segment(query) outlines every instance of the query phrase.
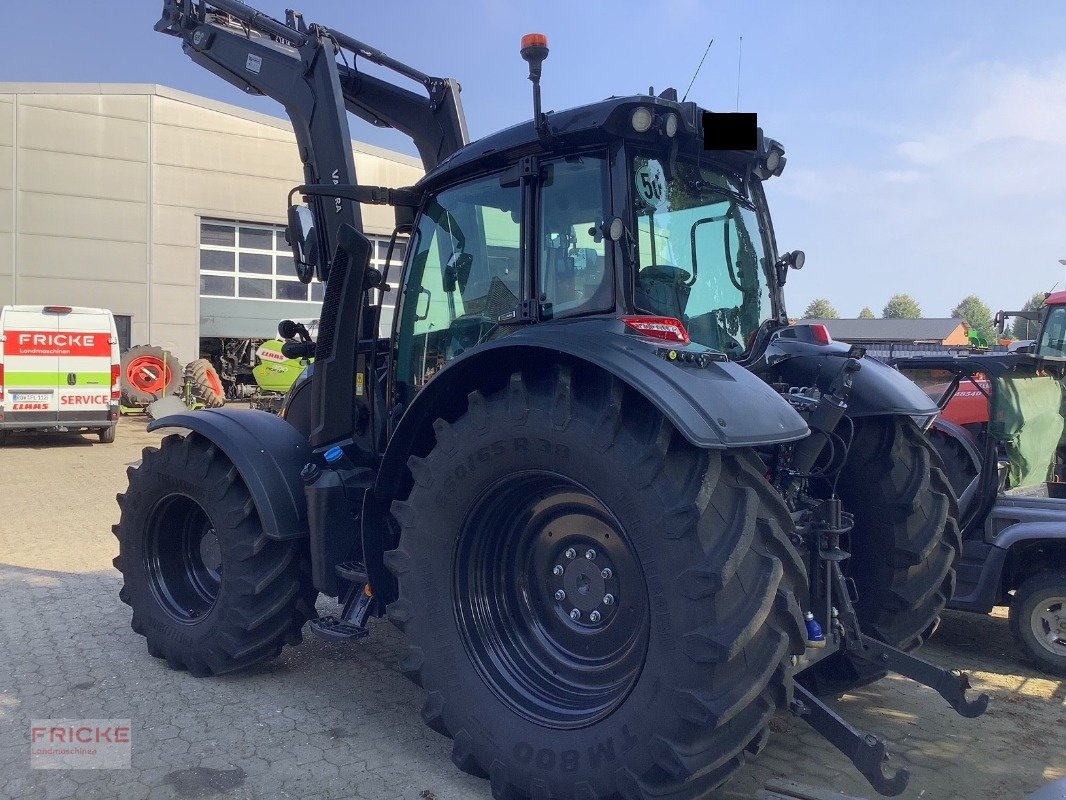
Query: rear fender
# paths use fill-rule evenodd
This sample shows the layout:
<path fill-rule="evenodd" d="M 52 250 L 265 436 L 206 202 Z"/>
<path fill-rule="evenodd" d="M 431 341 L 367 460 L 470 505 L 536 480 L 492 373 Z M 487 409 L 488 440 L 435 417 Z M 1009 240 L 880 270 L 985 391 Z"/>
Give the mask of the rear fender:
<path fill-rule="evenodd" d="M 486 376 L 504 377 L 524 367 L 561 361 L 610 373 L 651 402 L 697 448 L 721 449 L 771 445 L 800 439 L 810 433 L 802 417 L 764 381 L 734 362 L 706 360 L 701 366 L 693 359 L 712 352 L 697 345 L 682 347 L 627 333 L 618 319 L 594 318 L 530 326 L 465 353 L 436 374 L 411 402 L 396 427 L 379 470 L 375 493 L 380 498 L 395 496 L 409 454 L 424 454 L 432 440 L 432 424 L 447 408 L 465 400 L 469 391 L 486 386 Z M 668 357 L 671 350 L 679 356 L 672 360 Z"/>
<path fill-rule="evenodd" d="M 264 533 L 269 538 L 279 540 L 297 539 L 308 536 L 306 505 L 300 471 L 311 458 L 311 449 L 308 441 L 289 423 L 268 412 L 240 409 L 214 409 L 170 415 L 151 422 L 148 427 L 149 431 L 172 427 L 185 428 L 191 431 L 191 435 L 203 437 L 220 449 L 235 466 L 248 489 L 257 509 Z"/>
<path fill-rule="evenodd" d="M 903 415 L 915 417 L 931 417 L 939 412 L 937 404 L 906 376 L 879 360 L 864 356 L 861 360 L 862 367 L 854 376 L 846 414 L 853 418 L 882 415 Z M 764 356 L 771 372 L 777 379 L 791 386 L 815 387 L 824 392 L 828 391 L 851 347 L 847 344 L 836 342 L 825 345 L 777 336 L 770 344 Z"/>

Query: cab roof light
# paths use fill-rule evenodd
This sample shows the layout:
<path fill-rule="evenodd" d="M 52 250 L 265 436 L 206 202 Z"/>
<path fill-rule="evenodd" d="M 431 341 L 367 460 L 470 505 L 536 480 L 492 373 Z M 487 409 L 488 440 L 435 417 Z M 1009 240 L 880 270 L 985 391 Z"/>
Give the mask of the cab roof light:
<path fill-rule="evenodd" d="M 639 106 L 631 113 L 631 125 L 634 131 L 641 134 L 646 133 L 652 127 L 654 120 L 654 116 L 650 108 L 643 106 Z"/>
<path fill-rule="evenodd" d="M 816 343 L 822 345 L 828 345 L 832 343 L 832 339 L 827 326 L 822 323 L 814 323 L 809 326 L 813 338 Z"/>
<path fill-rule="evenodd" d="M 686 345 L 691 341 L 689 335 L 682 322 L 675 318 L 657 316 L 635 315 L 621 317 L 626 327 L 638 334 L 652 338 L 679 344 Z"/>

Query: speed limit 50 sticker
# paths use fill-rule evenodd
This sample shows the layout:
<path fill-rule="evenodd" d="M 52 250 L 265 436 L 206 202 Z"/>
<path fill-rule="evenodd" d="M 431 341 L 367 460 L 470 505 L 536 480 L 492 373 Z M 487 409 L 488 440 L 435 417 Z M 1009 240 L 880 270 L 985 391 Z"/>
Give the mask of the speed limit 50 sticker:
<path fill-rule="evenodd" d="M 643 205 L 651 209 L 662 210 L 666 208 L 668 203 L 666 178 L 661 164 L 656 160 L 650 159 L 635 171 L 634 178 L 636 193 Z"/>

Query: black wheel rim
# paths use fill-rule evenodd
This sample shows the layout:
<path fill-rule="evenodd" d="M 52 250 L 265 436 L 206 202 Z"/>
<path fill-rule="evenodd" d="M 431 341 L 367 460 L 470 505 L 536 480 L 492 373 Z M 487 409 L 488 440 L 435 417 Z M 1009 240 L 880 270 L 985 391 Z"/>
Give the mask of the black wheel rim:
<path fill-rule="evenodd" d="M 538 471 L 507 476 L 484 491 L 475 503 L 458 537 L 454 561 L 454 607 L 464 644 L 483 680 L 501 700 L 527 719 L 547 727 L 568 729 L 586 726 L 610 714 L 623 701 L 637 681 L 648 651 L 649 613 L 645 579 L 636 552 L 618 521 L 590 492 L 564 476 Z"/>
<path fill-rule="evenodd" d="M 220 545 L 217 534 L 206 512 L 196 501 L 186 495 L 171 495 L 158 503 L 151 515 L 145 542 L 144 554 L 150 587 L 158 602 L 169 615 L 180 622 L 189 624 L 197 622 L 209 613 L 216 603 L 221 583 L 222 569 Z"/>

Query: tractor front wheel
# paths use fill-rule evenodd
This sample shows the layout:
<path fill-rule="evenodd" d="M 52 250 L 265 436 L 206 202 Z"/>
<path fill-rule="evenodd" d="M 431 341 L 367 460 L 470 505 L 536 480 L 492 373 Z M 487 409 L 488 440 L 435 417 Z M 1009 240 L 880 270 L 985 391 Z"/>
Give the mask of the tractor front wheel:
<path fill-rule="evenodd" d="M 453 423 L 437 420 L 435 445 L 425 458 L 411 457 L 412 490 L 392 511 L 402 530 L 399 546 L 386 560 L 399 582 L 399 598 L 388 607 L 388 617 L 405 632 L 410 648 L 401 668 L 428 693 L 421 713 L 428 726 L 454 740 L 452 758 L 459 769 L 491 779 L 495 798 L 702 797 L 764 746 L 772 713 L 787 704 L 792 688 L 790 656 L 805 649 L 800 599 L 807 595 L 806 571 L 786 534 L 791 518 L 751 451 L 707 451 L 694 448 L 652 407 L 614 381 L 561 367 L 555 375 L 513 375 L 509 385 L 491 394 L 471 393 L 466 413 Z"/>
<path fill-rule="evenodd" d="M 165 659 L 170 667 L 200 676 L 219 674 L 247 667 L 278 655 L 285 644 L 299 644 L 303 623 L 314 614 L 315 593 L 308 572 L 303 541 L 276 541 L 265 537 L 253 502 L 237 469 L 212 443 L 197 434 L 168 436 L 159 448 L 145 448 L 141 467 L 129 469 L 129 489 L 118 497 L 122 519 L 114 528 L 121 549 L 114 563 L 125 579 L 119 598 L 133 608 L 132 629 L 146 638 L 151 655 Z"/>

